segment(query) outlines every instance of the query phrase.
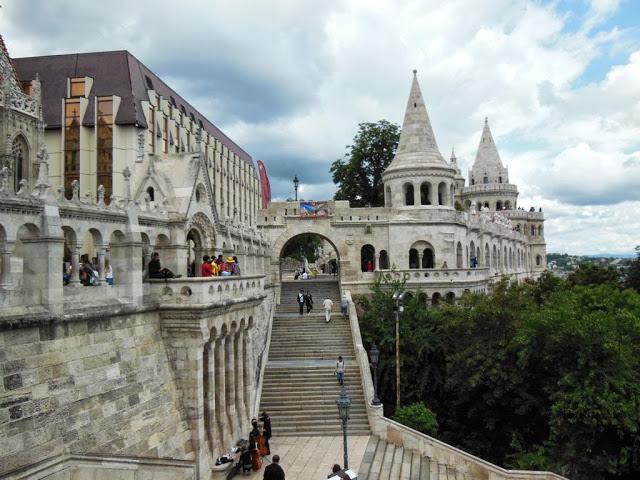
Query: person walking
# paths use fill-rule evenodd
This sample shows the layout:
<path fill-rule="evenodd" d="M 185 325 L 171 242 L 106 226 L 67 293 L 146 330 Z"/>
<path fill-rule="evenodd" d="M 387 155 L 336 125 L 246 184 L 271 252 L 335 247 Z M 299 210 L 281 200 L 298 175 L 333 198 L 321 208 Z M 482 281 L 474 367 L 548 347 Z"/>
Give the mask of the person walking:
<path fill-rule="evenodd" d="M 328 323 L 331 319 L 331 310 L 333 306 L 333 303 L 331 299 L 327 298 L 323 301 L 323 306 L 325 311 L 325 315 L 326 323 Z"/>
<path fill-rule="evenodd" d="M 310 292 L 307 290 L 305 297 L 305 302 L 307 313 L 308 314 L 312 311 L 313 307 L 313 298 Z"/>
<path fill-rule="evenodd" d="M 266 467 L 264 471 L 263 480 L 285 480 L 285 474 L 282 468 L 279 464 L 280 459 L 279 455 L 274 455 L 272 459 L 272 463 Z"/>
<path fill-rule="evenodd" d="M 341 299 L 341 303 L 340 308 L 341 306 L 341 312 L 345 319 L 348 317 L 348 310 L 349 306 L 347 297 L 343 294 Z"/>
<path fill-rule="evenodd" d="M 297 300 L 299 308 L 299 315 L 302 316 L 303 314 L 303 310 L 305 303 L 305 297 L 304 293 L 302 289 L 301 288 L 297 296 Z"/>
<path fill-rule="evenodd" d="M 344 384 L 345 366 L 345 364 L 342 356 L 338 356 L 338 360 L 336 363 L 336 375 L 338 382 L 341 386 Z"/>

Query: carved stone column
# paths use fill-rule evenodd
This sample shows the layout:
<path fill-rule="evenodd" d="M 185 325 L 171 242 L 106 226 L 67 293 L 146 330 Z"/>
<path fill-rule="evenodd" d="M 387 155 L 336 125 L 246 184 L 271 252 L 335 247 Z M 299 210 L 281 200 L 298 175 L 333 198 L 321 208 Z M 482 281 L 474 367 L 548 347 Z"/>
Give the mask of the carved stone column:
<path fill-rule="evenodd" d="M 80 286 L 79 268 L 80 270 L 80 255 L 81 247 L 80 245 L 76 245 L 73 250 L 71 259 L 72 269 L 70 283 L 70 285 L 76 286 Z"/>
<path fill-rule="evenodd" d="M 243 376 L 244 398 L 244 414 L 248 421 L 252 418 L 254 405 L 253 404 L 253 386 L 251 382 L 251 372 L 253 369 L 253 364 L 251 356 L 250 335 L 249 325 L 242 331 L 241 337 L 243 357 Z"/>
<path fill-rule="evenodd" d="M 422 262 L 424 254 L 422 254 L 424 253 L 419 251 L 418 254 L 418 269 L 422 269 L 423 268 L 423 264 Z"/>
<path fill-rule="evenodd" d="M 0 251 L 0 287 L 5 288 L 12 284 L 11 267 L 11 258 L 13 246 L 7 243 L 4 250 Z"/>
<path fill-rule="evenodd" d="M 225 393 L 226 389 L 225 360 L 225 335 L 219 337 L 215 340 L 214 351 L 214 382 L 215 386 L 214 397 L 214 401 L 216 406 L 215 415 L 217 425 L 221 440 L 225 444 L 229 444 L 231 437 L 228 425 Z"/>
<path fill-rule="evenodd" d="M 225 339 L 225 403 L 227 407 L 227 413 L 228 423 L 232 439 L 236 438 L 238 434 L 237 429 L 237 414 L 235 402 L 236 400 L 236 393 L 235 386 L 236 382 L 235 373 L 235 351 L 233 337 L 234 339 L 234 332 L 230 332 Z"/>
<path fill-rule="evenodd" d="M 105 262 L 106 250 L 104 246 L 96 246 L 97 250 L 97 257 L 99 269 L 99 277 L 101 282 L 105 282 Z"/>
<path fill-rule="evenodd" d="M 215 378 L 215 340 L 212 339 L 205 345 L 203 354 L 204 408 L 204 427 L 210 453 L 215 456 L 216 451 L 221 451 L 218 435 L 218 429 L 216 423 L 216 410 L 215 393 L 216 389 Z"/>
<path fill-rule="evenodd" d="M 234 360 L 235 366 L 235 375 L 236 383 L 235 387 L 236 395 L 236 406 L 238 427 L 238 431 L 242 436 L 249 423 L 249 422 L 245 416 L 246 408 L 245 409 L 244 390 L 244 351 L 242 337 L 245 329 L 240 328 L 234 337 L 235 349 L 235 356 Z"/>
<path fill-rule="evenodd" d="M 375 256 L 375 258 L 374 271 L 378 271 L 380 267 L 379 265 L 380 263 L 380 256 L 379 252 L 376 252 L 374 256 Z"/>

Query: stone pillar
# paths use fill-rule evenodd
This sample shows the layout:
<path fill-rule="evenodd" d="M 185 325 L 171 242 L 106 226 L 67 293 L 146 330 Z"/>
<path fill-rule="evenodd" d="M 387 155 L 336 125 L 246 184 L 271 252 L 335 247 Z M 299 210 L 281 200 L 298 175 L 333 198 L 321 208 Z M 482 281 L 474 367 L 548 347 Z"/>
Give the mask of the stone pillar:
<path fill-rule="evenodd" d="M 225 342 L 224 346 L 225 350 L 225 402 L 227 409 L 227 420 L 232 441 L 234 441 L 238 435 L 237 428 L 237 413 L 235 404 L 236 398 L 235 383 L 236 385 L 235 370 L 235 365 L 234 340 L 233 342 L 234 332 L 230 332 L 225 338 Z"/>
<path fill-rule="evenodd" d="M 206 438 L 208 442 L 211 455 L 215 458 L 216 452 L 221 451 L 224 446 L 219 444 L 219 439 L 217 434 L 215 393 L 216 389 L 215 376 L 215 340 L 211 339 L 205 346 L 203 355 L 204 407 L 204 426 Z"/>
<path fill-rule="evenodd" d="M 423 262 L 422 264 L 423 256 L 424 256 L 423 252 L 419 251 L 418 252 L 418 269 L 422 269 L 423 267 L 422 268 Z M 434 266 L 435 268 L 435 265 Z"/>
<path fill-rule="evenodd" d="M 255 371 L 256 367 L 253 356 L 253 347 L 252 330 L 249 325 L 248 325 L 245 331 L 244 338 L 244 353 L 246 360 L 244 367 L 245 379 L 244 378 L 245 396 L 245 402 L 247 410 L 247 418 L 250 419 L 259 412 L 254 412 L 255 394 L 256 390 Z"/>
<path fill-rule="evenodd" d="M 104 246 L 96 246 L 97 251 L 97 255 L 99 270 L 99 277 L 102 284 L 105 280 L 105 262 L 106 250 Z"/>
<path fill-rule="evenodd" d="M 142 243 L 137 241 L 121 241 L 110 244 L 111 256 L 111 264 L 114 280 L 114 287 L 125 287 L 120 290 L 120 295 L 125 295 L 134 302 L 142 300 L 142 274 L 140 262 Z"/>
<path fill-rule="evenodd" d="M 4 250 L 0 251 L 0 287 L 6 288 L 12 284 L 11 269 L 11 256 L 13 248 L 10 244 L 6 244 Z"/>
<path fill-rule="evenodd" d="M 234 339 L 235 347 L 235 360 L 236 396 L 236 405 L 238 428 L 238 433 L 243 436 L 246 428 L 248 428 L 249 422 L 245 415 L 246 411 L 244 393 L 244 355 L 243 342 L 242 338 L 244 333 L 244 329 L 239 329 Z"/>
<path fill-rule="evenodd" d="M 420 185 L 415 185 L 414 183 L 413 187 L 414 201 L 414 206 L 420 206 L 421 204 L 421 196 Z"/>
<path fill-rule="evenodd" d="M 375 258 L 374 271 L 378 271 L 380 267 L 380 256 L 379 252 L 376 252 L 375 254 Z"/>
<path fill-rule="evenodd" d="M 60 261 L 63 257 L 64 237 L 37 237 L 33 238 L 22 239 L 23 249 L 23 291 L 29 295 L 34 303 L 43 305 L 53 314 L 62 313 L 63 307 L 63 283 L 61 277 L 61 266 Z"/>
<path fill-rule="evenodd" d="M 215 413 L 215 417 L 218 429 L 220 433 L 221 442 L 226 445 L 229 444 L 231 437 L 228 425 L 225 392 L 226 388 L 225 361 L 225 335 L 219 337 L 215 340 L 214 353 L 214 382 L 215 386 L 214 397 L 214 401 L 216 406 Z"/>
<path fill-rule="evenodd" d="M 144 245 L 143 248 L 143 278 L 146 278 L 148 275 L 148 264 L 150 263 L 151 259 L 151 247 L 148 245 Z"/>
<path fill-rule="evenodd" d="M 71 277 L 69 285 L 77 286 L 80 285 L 79 269 L 80 267 L 80 257 L 81 245 L 77 245 L 73 248 L 72 255 L 72 262 L 71 260 L 72 268 Z"/>
<path fill-rule="evenodd" d="M 242 343 L 243 361 L 244 362 L 243 369 L 244 402 L 244 414 L 249 422 L 252 417 L 254 405 L 253 404 L 253 385 L 251 379 L 251 373 L 254 368 L 252 360 L 252 351 L 250 345 L 250 333 L 248 325 L 242 332 L 241 339 Z"/>

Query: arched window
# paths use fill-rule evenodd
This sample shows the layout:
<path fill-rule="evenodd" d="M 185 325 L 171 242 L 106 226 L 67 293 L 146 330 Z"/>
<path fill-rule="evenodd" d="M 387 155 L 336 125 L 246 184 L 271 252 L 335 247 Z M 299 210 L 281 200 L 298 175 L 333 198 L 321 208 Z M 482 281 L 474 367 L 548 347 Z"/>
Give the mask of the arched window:
<path fill-rule="evenodd" d="M 453 305 L 455 302 L 455 293 L 453 292 L 448 292 L 445 297 L 445 300 L 447 304 Z"/>
<path fill-rule="evenodd" d="M 418 251 L 413 248 L 409 250 L 409 268 L 411 269 L 415 269 L 419 268 L 419 266 Z"/>
<path fill-rule="evenodd" d="M 538 228 L 538 236 L 542 236 L 543 228 L 541 225 Z"/>
<path fill-rule="evenodd" d="M 12 165 L 14 177 L 14 186 L 16 192 L 20 188 L 19 184 L 22 179 L 27 177 L 27 171 L 29 160 L 29 152 L 26 140 L 22 135 L 18 135 L 12 142 L 12 149 L 13 165 Z"/>
<path fill-rule="evenodd" d="M 537 255 L 536 258 L 536 266 L 541 266 L 542 264 L 542 257 L 539 255 Z"/>
<path fill-rule="evenodd" d="M 476 255 L 476 244 L 471 239 L 471 243 L 469 246 L 469 255 L 471 255 L 469 258 L 469 268 L 475 268 L 477 267 L 480 260 Z"/>
<path fill-rule="evenodd" d="M 498 177 L 499 183 L 502 183 L 502 176 L 500 176 Z"/>
<path fill-rule="evenodd" d="M 430 205 L 432 204 L 431 199 L 431 184 L 428 182 L 423 182 L 420 187 L 421 199 L 421 205 Z"/>
<path fill-rule="evenodd" d="M 459 241 L 456 248 L 456 268 L 460 269 L 463 268 L 463 252 L 462 245 Z"/>
<path fill-rule="evenodd" d="M 489 202 L 484 202 L 483 208 L 484 207 L 489 208 Z"/>
<path fill-rule="evenodd" d="M 414 188 L 412 184 L 407 182 L 404 186 L 405 205 L 409 206 L 413 206 L 414 204 Z"/>
<path fill-rule="evenodd" d="M 475 185 L 475 179 L 473 178 L 471 178 L 471 185 Z"/>
<path fill-rule="evenodd" d="M 441 182 L 438 186 L 438 204 L 441 205 L 446 205 L 447 203 L 447 187 L 445 182 Z"/>
<path fill-rule="evenodd" d="M 389 268 L 389 261 L 388 254 L 386 250 L 381 250 L 379 256 L 379 269 L 384 270 L 390 269 Z"/>
<path fill-rule="evenodd" d="M 512 209 L 511 202 L 507 200 L 508 201 L 505 201 L 504 207 L 506 210 L 510 210 Z"/>
<path fill-rule="evenodd" d="M 435 292 L 432 296 L 432 306 L 434 306 L 434 307 L 439 305 L 441 300 L 441 294 L 437 292 Z"/>
<path fill-rule="evenodd" d="M 470 200 L 466 200 L 465 203 L 465 209 L 466 211 L 470 211 L 471 207 L 471 202 Z"/>
<path fill-rule="evenodd" d="M 484 184 L 488 184 L 489 182 L 488 176 L 484 176 L 483 178 L 483 182 Z"/>
<path fill-rule="evenodd" d="M 496 204 L 496 211 L 498 211 L 502 210 L 502 201 L 497 201 Z"/>
<path fill-rule="evenodd" d="M 154 201 L 154 188 L 151 186 L 149 186 L 146 191 L 149 196 L 149 199 L 150 201 Z"/>
<path fill-rule="evenodd" d="M 484 266 L 485 268 L 489 268 L 491 265 L 491 261 L 489 245 L 487 244 L 485 244 L 485 261 Z"/>
<path fill-rule="evenodd" d="M 423 250 L 422 264 L 422 268 L 434 268 L 435 260 L 434 252 L 431 248 L 427 248 Z"/>
<path fill-rule="evenodd" d="M 492 254 L 492 259 L 491 266 L 494 270 L 498 267 L 499 261 L 498 255 L 498 251 L 495 245 L 493 245 Z"/>
<path fill-rule="evenodd" d="M 535 236 L 535 228 L 532 224 L 530 228 L 530 234 L 531 236 Z"/>
<path fill-rule="evenodd" d="M 503 270 L 507 270 L 508 266 L 508 251 L 506 245 L 503 249 L 502 261 L 503 263 L 502 264 Z"/>
<path fill-rule="evenodd" d="M 521 232 L 521 225 L 519 224 L 517 224 L 515 229 L 517 232 Z"/>
<path fill-rule="evenodd" d="M 375 249 L 371 244 L 366 244 L 361 247 L 361 272 L 371 272 L 375 270 Z"/>

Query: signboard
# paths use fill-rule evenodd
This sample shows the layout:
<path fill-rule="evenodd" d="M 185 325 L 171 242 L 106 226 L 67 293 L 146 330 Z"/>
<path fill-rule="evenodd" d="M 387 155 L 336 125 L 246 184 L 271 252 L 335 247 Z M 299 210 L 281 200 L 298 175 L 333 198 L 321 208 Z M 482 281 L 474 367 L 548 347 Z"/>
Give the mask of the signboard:
<path fill-rule="evenodd" d="M 319 217 L 325 217 L 329 216 L 329 205 L 327 201 L 304 201 L 300 203 L 300 216 L 308 218 Z"/>

